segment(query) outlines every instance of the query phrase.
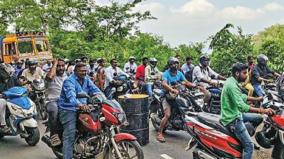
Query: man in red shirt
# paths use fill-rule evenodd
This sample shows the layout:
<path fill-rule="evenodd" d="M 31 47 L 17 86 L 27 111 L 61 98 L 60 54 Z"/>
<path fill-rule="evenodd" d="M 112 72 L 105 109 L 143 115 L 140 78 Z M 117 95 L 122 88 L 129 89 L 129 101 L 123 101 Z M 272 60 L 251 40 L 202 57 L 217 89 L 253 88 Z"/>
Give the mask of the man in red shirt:
<path fill-rule="evenodd" d="M 147 66 L 148 62 L 148 58 L 146 57 L 145 56 L 142 60 L 142 64 L 138 66 L 136 70 L 136 74 L 135 79 L 139 81 L 144 81 L 145 77 L 145 67 Z"/>

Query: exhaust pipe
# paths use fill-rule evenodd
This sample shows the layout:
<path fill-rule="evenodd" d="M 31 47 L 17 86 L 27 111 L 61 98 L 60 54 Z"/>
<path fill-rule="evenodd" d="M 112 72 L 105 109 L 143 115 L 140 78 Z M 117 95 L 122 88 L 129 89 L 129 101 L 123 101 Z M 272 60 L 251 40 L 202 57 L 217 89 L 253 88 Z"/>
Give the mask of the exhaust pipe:
<path fill-rule="evenodd" d="M 43 135 L 41 139 L 42 141 L 50 147 L 52 147 L 50 139 L 51 138 L 47 135 Z"/>

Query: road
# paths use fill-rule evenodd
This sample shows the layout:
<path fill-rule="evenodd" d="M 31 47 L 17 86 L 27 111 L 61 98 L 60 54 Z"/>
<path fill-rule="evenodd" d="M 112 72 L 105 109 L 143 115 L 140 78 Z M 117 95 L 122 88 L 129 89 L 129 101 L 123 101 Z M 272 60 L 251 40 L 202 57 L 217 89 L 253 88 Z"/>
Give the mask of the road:
<path fill-rule="evenodd" d="M 192 159 L 191 151 L 185 151 L 185 148 L 190 137 L 189 137 L 187 133 L 181 131 L 179 132 L 173 132 L 175 131 L 167 132 L 165 135 L 167 142 L 165 143 L 161 143 L 157 142 L 156 137 L 156 133 L 150 123 L 150 143 L 143 147 L 144 154 L 146 159 Z M 44 143 L 40 141 L 35 147 L 31 147 L 26 144 L 24 140 L 19 137 L 6 137 L 0 140 L 0 159 L 56 159 L 52 152 L 50 148 L 47 147 Z M 254 155 L 254 159 L 265 159 L 270 158 L 270 154 L 263 150 L 259 150 L 261 151 L 256 151 Z M 44 126 L 40 125 L 41 134 L 43 134 Z"/>
<path fill-rule="evenodd" d="M 150 125 L 150 143 L 143 147 L 144 154 L 146 159 L 191 159 L 191 153 L 184 150 L 188 141 L 189 137 L 185 132 L 168 132 L 165 136 L 168 142 L 164 143 L 159 143 L 156 139 L 156 133 Z M 22 139 L 18 136 L 16 137 L 5 137 L 0 140 L 0 159 L 54 159 L 56 158 L 53 154 L 50 148 L 41 141 L 34 147 L 31 147 L 26 144 L 24 139 Z M 44 128 L 41 124 L 40 126 L 41 134 L 43 134 Z"/>

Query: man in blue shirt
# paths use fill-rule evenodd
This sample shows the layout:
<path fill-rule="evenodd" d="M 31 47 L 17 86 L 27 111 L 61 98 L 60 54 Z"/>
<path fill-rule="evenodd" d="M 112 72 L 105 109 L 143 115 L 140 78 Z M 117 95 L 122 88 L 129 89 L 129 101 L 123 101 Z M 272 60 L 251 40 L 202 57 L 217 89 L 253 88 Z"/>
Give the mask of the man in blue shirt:
<path fill-rule="evenodd" d="M 59 113 L 59 119 L 61 123 L 63 126 L 63 153 L 64 159 L 72 159 L 73 155 L 73 146 L 75 141 L 76 129 L 76 110 L 79 109 L 84 110 L 88 110 L 89 108 L 87 105 L 87 99 L 85 98 L 78 99 L 76 98 L 76 94 L 83 92 L 88 93 L 86 94 L 92 95 L 97 93 L 101 93 L 101 92 L 98 87 L 94 85 L 94 84 L 91 80 L 87 75 L 88 68 L 87 68 L 86 64 L 82 63 L 78 63 L 75 67 L 74 72 L 74 74 L 72 74 L 64 81 L 60 97 L 58 101 Z"/>
<path fill-rule="evenodd" d="M 196 85 L 186 80 L 185 77 L 182 72 L 178 71 L 179 65 L 179 61 L 177 58 L 171 57 L 168 62 L 169 66 L 169 69 L 164 72 L 162 79 L 163 77 L 162 85 L 164 89 L 168 92 L 174 93 L 175 94 L 179 94 L 179 91 L 171 86 L 175 83 L 180 83 L 188 87 L 196 87 Z M 162 120 L 161 121 L 159 130 L 157 136 L 157 140 L 161 142 L 165 142 L 165 139 L 163 135 L 163 131 L 171 115 L 171 106 L 167 101 L 165 98 L 162 102 L 163 107 L 164 111 L 164 116 Z"/>

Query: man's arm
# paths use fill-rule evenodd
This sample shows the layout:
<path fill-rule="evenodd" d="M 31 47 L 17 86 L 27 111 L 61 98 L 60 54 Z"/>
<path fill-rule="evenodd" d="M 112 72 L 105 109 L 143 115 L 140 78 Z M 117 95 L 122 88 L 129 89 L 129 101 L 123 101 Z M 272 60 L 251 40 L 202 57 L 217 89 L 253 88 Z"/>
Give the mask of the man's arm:
<path fill-rule="evenodd" d="M 45 78 L 47 81 L 52 81 L 56 75 L 56 69 L 58 61 L 56 60 L 54 60 L 52 67 L 48 73 L 47 74 Z"/>

